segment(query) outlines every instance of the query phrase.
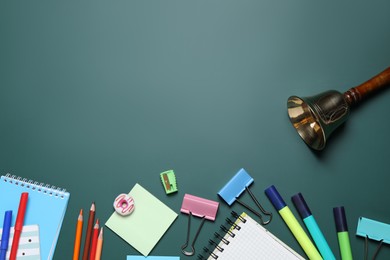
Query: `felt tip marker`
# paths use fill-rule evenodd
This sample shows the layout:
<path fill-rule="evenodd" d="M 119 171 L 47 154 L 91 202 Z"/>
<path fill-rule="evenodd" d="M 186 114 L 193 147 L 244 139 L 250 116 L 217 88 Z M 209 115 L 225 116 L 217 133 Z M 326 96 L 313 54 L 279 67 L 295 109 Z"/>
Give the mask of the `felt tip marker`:
<path fill-rule="evenodd" d="M 339 207 L 334 207 L 333 210 L 336 227 L 341 256 L 341 260 L 352 260 L 353 258 L 350 243 L 348 231 L 348 229 L 346 217 L 345 210 L 343 206 Z"/>
<path fill-rule="evenodd" d="M 293 214 L 275 187 L 273 185 L 265 190 L 266 195 L 279 213 L 302 248 L 306 254 L 310 259 L 323 259 L 318 251 Z"/>
<path fill-rule="evenodd" d="M 317 223 L 301 193 L 299 193 L 293 196 L 292 195 L 292 200 L 308 230 L 318 249 L 324 259 L 325 260 L 336 260 L 336 259 L 327 242 Z"/>
<path fill-rule="evenodd" d="M 11 248 L 9 260 L 16 260 L 18 247 L 19 247 L 19 243 L 24 221 L 26 210 L 28 199 L 28 195 L 30 195 L 26 192 L 23 192 L 21 195 L 16 219 L 14 229 L 14 233 L 13 240 Z"/>
<path fill-rule="evenodd" d="M 4 260 L 6 259 L 6 255 L 8 248 L 9 242 L 10 232 L 12 217 L 12 210 L 10 210 L 5 212 L 4 217 L 3 227 L 1 240 L 0 249 L 0 260 Z"/>

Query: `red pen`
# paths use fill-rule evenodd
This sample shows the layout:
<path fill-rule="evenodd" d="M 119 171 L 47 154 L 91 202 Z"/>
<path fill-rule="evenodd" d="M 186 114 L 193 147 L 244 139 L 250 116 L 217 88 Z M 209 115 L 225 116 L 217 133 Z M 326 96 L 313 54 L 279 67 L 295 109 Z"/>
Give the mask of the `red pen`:
<path fill-rule="evenodd" d="M 23 226 L 26 209 L 28 198 L 28 193 L 24 191 L 21 195 L 18 211 L 14 228 L 14 234 L 10 255 L 10 260 L 16 260 L 17 252 L 19 244 L 19 242 Z"/>

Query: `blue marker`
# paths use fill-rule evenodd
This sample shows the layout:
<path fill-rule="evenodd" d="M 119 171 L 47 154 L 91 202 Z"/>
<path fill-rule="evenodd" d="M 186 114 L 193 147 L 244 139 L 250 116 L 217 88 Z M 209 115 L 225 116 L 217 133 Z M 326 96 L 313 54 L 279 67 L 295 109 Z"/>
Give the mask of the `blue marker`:
<path fill-rule="evenodd" d="M 9 242 L 10 230 L 12 218 L 12 211 L 10 210 L 8 211 L 6 211 L 4 217 L 4 222 L 3 226 L 2 233 L 0 248 L 0 260 L 5 260 Z"/>
<path fill-rule="evenodd" d="M 299 193 L 293 196 L 292 195 L 292 200 L 307 228 L 314 241 L 324 260 L 334 260 L 336 259 L 327 242 L 316 221 L 312 214 L 301 193 Z"/>

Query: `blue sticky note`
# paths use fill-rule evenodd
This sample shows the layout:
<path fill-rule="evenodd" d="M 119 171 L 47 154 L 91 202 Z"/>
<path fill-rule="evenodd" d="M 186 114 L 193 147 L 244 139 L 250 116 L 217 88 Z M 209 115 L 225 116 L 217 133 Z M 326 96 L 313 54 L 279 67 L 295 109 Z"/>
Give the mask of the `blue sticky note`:
<path fill-rule="evenodd" d="M 240 169 L 230 180 L 218 193 L 219 197 L 220 196 L 230 207 L 234 201 L 245 191 L 246 187 L 248 187 L 252 184 L 254 180 L 253 179 L 244 169 Z"/>
<path fill-rule="evenodd" d="M 128 255 L 126 260 L 159 260 L 180 260 L 180 257 L 178 256 L 136 256 Z"/>
<path fill-rule="evenodd" d="M 383 240 L 384 243 L 390 244 L 390 225 L 385 223 L 374 220 L 368 219 L 369 218 L 360 217 L 358 223 L 356 234 L 357 235 L 364 237 L 368 236 L 369 239 L 372 239 L 378 241 Z"/>

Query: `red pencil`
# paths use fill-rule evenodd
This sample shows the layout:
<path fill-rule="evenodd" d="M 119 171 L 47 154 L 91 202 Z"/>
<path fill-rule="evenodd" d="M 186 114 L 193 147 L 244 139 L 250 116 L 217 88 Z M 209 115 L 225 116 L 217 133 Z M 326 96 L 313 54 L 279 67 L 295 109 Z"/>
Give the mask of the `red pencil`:
<path fill-rule="evenodd" d="M 99 234 L 99 221 L 97 218 L 96 224 L 94 226 L 92 238 L 90 253 L 90 260 L 95 260 L 96 250 L 97 246 L 97 242 Z"/>
<path fill-rule="evenodd" d="M 21 195 L 18 211 L 16 220 L 14 228 L 14 234 L 10 255 L 10 260 L 15 260 L 17 255 L 17 251 L 19 246 L 19 242 L 23 226 L 26 209 L 28 198 L 28 193 L 24 191 Z"/>
<path fill-rule="evenodd" d="M 93 224 L 95 215 L 95 203 L 93 202 L 90 209 L 88 220 L 87 228 L 84 246 L 83 255 L 82 260 L 88 260 L 89 253 L 91 240 Z"/>

